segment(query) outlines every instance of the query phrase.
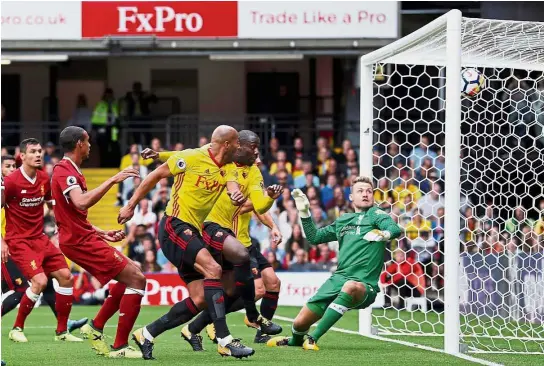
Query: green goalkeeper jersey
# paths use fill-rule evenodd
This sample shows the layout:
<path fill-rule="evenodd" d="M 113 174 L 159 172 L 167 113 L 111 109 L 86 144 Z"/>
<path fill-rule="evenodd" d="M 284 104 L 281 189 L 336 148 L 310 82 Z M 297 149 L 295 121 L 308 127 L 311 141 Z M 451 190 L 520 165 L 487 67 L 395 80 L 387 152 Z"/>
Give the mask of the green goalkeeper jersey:
<path fill-rule="evenodd" d="M 339 241 L 338 267 L 335 273 L 357 281 L 366 283 L 375 287 L 376 291 L 379 291 L 377 285 L 384 263 L 385 242 L 371 242 L 363 239 L 364 235 L 375 229 L 387 231 L 391 234 L 391 240 L 401 235 L 401 230 L 389 215 L 377 207 L 373 206 L 365 211 L 357 213 L 348 213 L 344 214 L 331 224 L 318 230 L 311 218 L 302 218 L 303 229 L 309 242 L 314 245 L 335 241 Z"/>

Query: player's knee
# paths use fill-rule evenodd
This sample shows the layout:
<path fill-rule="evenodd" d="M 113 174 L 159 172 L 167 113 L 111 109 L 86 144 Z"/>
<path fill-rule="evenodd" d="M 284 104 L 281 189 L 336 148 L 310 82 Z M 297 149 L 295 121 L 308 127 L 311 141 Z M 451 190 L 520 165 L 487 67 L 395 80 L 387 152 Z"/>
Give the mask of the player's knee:
<path fill-rule="evenodd" d="M 135 270 L 134 281 L 134 288 L 141 289 L 145 289 L 146 285 L 146 279 L 143 273 L 139 270 L 137 270 L 136 272 Z"/>
<path fill-rule="evenodd" d="M 231 262 L 236 265 L 238 265 L 245 264 L 250 262 L 250 257 L 249 253 L 246 248 L 241 245 L 237 245 L 239 246 L 236 246 L 233 252 L 235 254 L 233 259 Z"/>
<path fill-rule="evenodd" d="M 73 287 L 74 281 L 74 279 L 72 273 L 68 270 L 66 270 L 61 272 L 57 279 L 59 283 L 59 286 L 64 287 Z"/>
<path fill-rule="evenodd" d="M 191 299 L 195 305 L 199 310 L 202 310 L 206 308 L 207 306 L 205 298 L 203 294 L 202 295 L 192 296 L 191 295 Z"/>
<path fill-rule="evenodd" d="M 206 278 L 213 279 L 217 279 L 221 278 L 222 274 L 222 269 L 220 265 L 216 262 L 214 261 L 211 263 L 207 263 L 204 269 L 205 271 L 204 275 Z"/>
<path fill-rule="evenodd" d="M 274 274 L 268 282 L 267 280 L 266 286 L 266 290 L 269 291 L 276 292 L 280 292 L 281 286 L 281 281 L 274 272 Z"/>
<path fill-rule="evenodd" d="M 45 274 L 41 273 L 41 274 L 34 276 L 31 281 L 32 287 L 32 291 L 37 294 L 38 294 L 44 291 L 47 286 L 48 279 L 45 275 Z"/>
<path fill-rule="evenodd" d="M 343 286 L 342 288 L 342 292 L 344 292 L 351 296 L 353 296 L 358 292 L 359 288 L 358 284 L 354 281 L 347 281 Z"/>

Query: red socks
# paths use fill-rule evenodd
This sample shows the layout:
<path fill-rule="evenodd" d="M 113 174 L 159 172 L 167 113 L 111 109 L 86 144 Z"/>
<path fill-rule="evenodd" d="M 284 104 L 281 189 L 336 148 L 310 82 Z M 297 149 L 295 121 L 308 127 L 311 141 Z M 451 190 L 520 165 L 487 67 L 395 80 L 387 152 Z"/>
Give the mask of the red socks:
<path fill-rule="evenodd" d="M 71 310 L 73 302 L 73 288 L 60 287 L 56 290 L 55 303 L 55 309 L 57 313 L 57 327 L 56 331 L 58 335 L 67 331 L 67 324 Z"/>
<path fill-rule="evenodd" d="M 95 317 L 93 321 L 93 327 L 102 331 L 107 321 L 119 310 L 120 304 L 126 289 L 126 285 L 122 283 L 118 282 L 118 283 L 110 287 L 109 295 Z"/>
<path fill-rule="evenodd" d="M 128 344 L 128 338 L 139 314 L 141 307 L 141 301 L 145 291 L 131 288 L 126 288 L 125 292 L 120 303 L 119 310 L 119 321 L 115 340 L 113 348 L 117 349 Z"/>
<path fill-rule="evenodd" d="M 30 314 L 34 307 L 35 303 L 39 299 L 39 294 L 34 294 L 29 286 L 26 291 L 21 300 L 20 305 L 14 326 L 14 328 L 18 327 L 19 328 L 24 329 L 24 324 L 27 317 Z"/>

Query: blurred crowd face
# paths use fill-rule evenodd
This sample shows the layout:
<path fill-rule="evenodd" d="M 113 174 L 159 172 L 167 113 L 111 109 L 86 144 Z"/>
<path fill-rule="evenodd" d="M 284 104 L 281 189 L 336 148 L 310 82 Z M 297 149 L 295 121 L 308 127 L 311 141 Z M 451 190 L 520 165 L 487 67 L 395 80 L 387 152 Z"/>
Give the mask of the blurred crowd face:
<path fill-rule="evenodd" d="M 162 150 L 161 147 L 161 143 L 159 139 L 157 138 L 153 138 L 151 142 L 151 149 L 155 151 L 159 151 Z"/>
<path fill-rule="evenodd" d="M 276 178 L 278 182 L 278 184 L 285 186 L 287 185 L 287 174 L 288 176 L 287 171 L 283 170 L 281 170 L 276 173 Z"/>
<path fill-rule="evenodd" d="M 334 190 L 333 193 L 333 194 L 335 201 L 337 204 L 341 204 L 344 200 L 344 192 L 342 188 L 337 186 Z"/>
<path fill-rule="evenodd" d="M 352 144 L 351 141 L 346 139 L 347 140 L 344 140 L 342 144 L 342 148 L 344 152 L 349 154 L 349 150 L 353 149 L 352 148 Z"/>
<path fill-rule="evenodd" d="M 131 156 L 131 161 L 132 165 L 137 166 L 135 165 L 139 165 L 139 163 L 140 155 L 137 153 L 132 153 Z"/>
<path fill-rule="evenodd" d="M 269 149 L 274 152 L 278 151 L 279 147 L 279 142 L 277 138 L 272 138 L 269 143 Z"/>
<path fill-rule="evenodd" d="M 15 160 L 11 159 L 6 159 L 2 161 L 2 176 L 5 177 L 11 174 L 16 168 L 16 164 Z"/>
<path fill-rule="evenodd" d="M 331 174 L 327 178 L 327 186 L 331 188 L 336 187 L 338 183 L 337 178 L 336 176 Z"/>
<path fill-rule="evenodd" d="M 302 151 L 304 147 L 302 138 L 299 137 L 294 140 L 294 146 L 295 150 L 300 151 Z"/>
<path fill-rule="evenodd" d="M 306 259 L 305 261 L 306 256 L 304 250 L 302 249 L 298 249 L 295 253 L 296 262 L 300 264 L 302 264 L 306 263 Z"/>
<path fill-rule="evenodd" d="M 184 145 L 180 142 L 179 142 L 174 145 L 174 151 L 180 151 L 184 150 Z"/>
<path fill-rule="evenodd" d="M 318 198 L 317 189 L 315 187 L 311 186 L 312 187 L 308 187 L 306 194 L 309 200 L 315 199 Z"/>
<path fill-rule="evenodd" d="M 325 138 L 321 137 L 319 137 L 316 143 L 318 151 L 322 151 L 320 150 L 324 149 L 328 150 L 327 145 L 327 140 Z"/>
<path fill-rule="evenodd" d="M 308 161 L 304 162 L 303 163 L 303 170 L 305 174 L 312 174 L 312 168 L 313 170 L 312 163 Z"/>
<path fill-rule="evenodd" d="M 396 250 L 394 254 L 394 258 L 395 262 L 400 263 L 404 262 L 405 260 L 405 252 L 402 250 Z"/>
<path fill-rule="evenodd" d="M 357 157 L 356 153 L 354 149 L 350 149 L 347 151 L 346 160 L 349 162 L 356 162 L 357 158 Z"/>
<path fill-rule="evenodd" d="M 199 147 L 201 147 L 209 143 L 209 141 L 207 137 L 205 136 L 201 136 L 199 140 Z"/>
<path fill-rule="evenodd" d="M 330 156 L 330 151 L 326 148 L 321 148 L 320 150 L 319 148 L 318 157 L 319 161 L 324 162 L 328 160 Z"/>
<path fill-rule="evenodd" d="M 277 262 L 275 253 L 274 253 L 270 251 L 267 254 L 267 260 L 269 264 L 273 265 Z"/>

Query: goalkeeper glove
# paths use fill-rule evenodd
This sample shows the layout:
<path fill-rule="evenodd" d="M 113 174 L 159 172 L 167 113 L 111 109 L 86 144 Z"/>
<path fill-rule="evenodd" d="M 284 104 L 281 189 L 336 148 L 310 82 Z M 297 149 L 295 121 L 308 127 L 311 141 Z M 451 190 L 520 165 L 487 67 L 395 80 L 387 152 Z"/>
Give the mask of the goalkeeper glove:
<path fill-rule="evenodd" d="M 387 231 L 383 231 L 376 229 L 374 229 L 367 233 L 363 238 L 364 240 L 376 242 L 386 241 L 390 239 L 390 233 Z"/>
<path fill-rule="evenodd" d="M 306 195 L 299 189 L 294 189 L 291 194 L 295 202 L 295 204 L 301 218 L 306 218 L 310 217 L 310 204 L 308 199 Z"/>

